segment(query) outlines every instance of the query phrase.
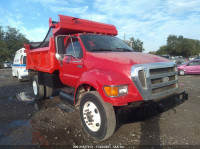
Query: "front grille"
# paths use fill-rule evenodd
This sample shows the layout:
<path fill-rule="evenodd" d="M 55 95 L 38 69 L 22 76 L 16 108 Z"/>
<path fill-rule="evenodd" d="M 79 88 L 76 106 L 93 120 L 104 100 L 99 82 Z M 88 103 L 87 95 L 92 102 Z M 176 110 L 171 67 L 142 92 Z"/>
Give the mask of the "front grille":
<path fill-rule="evenodd" d="M 170 90 L 176 87 L 176 84 L 174 84 L 166 86 L 153 89 L 152 88 L 152 93 L 153 95 L 156 94 L 166 91 Z"/>
<path fill-rule="evenodd" d="M 171 90 L 175 88 L 176 88 L 176 82 L 177 84 L 175 69 L 176 71 L 175 67 L 166 67 L 168 68 L 163 68 L 151 69 L 149 70 L 150 74 L 150 90 L 152 94 L 153 95 L 154 95 Z"/>
<path fill-rule="evenodd" d="M 135 65 L 132 67 L 131 72 L 131 76 L 133 80 L 133 81 L 140 92 L 144 100 L 151 100 L 159 98 L 173 94 L 178 88 L 178 82 L 177 73 L 176 64 L 172 62 L 160 62 L 156 63 L 144 64 Z"/>
<path fill-rule="evenodd" d="M 165 73 L 174 72 L 175 70 L 175 68 L 173 67 L 168 67 L 170 68 L 166 68 L 152 69 L 150 71 L 150 75 L 153 75 Z"/>
<path fill-rule="evenodd" d="M 163 83 L 162 78 L 158 78 L 154 79 L 151 79 L 151 83 L 152 85 L 162 83 L 162 81 Z M 175 80 L 175 75 L 171 76 L 169 76 L 169 81 Z"/>

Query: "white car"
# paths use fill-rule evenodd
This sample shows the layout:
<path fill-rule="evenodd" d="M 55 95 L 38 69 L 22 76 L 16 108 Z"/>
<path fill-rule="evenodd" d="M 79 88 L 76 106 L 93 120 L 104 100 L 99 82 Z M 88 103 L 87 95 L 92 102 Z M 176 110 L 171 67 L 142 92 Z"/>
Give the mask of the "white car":
<path fill-rule="evenodd" d="M 3 65 L 5 69 L 6 68 L 11 68 L 11 64 L 12 65 L 10 62 L 6 61 L 5 61 Z"/>
<path fill-rule="evenodd" d="M 13 63 L 12 68 L 12 75 L 13 77 L 17 77 L 19 81 L 22 81 L 23 79 L 28 77 L 28 70 L 26 70 L 26 56 L 25 49 L 23 48 L 19 49 L 21 50 L 16 51 L 16 52 Z"/>

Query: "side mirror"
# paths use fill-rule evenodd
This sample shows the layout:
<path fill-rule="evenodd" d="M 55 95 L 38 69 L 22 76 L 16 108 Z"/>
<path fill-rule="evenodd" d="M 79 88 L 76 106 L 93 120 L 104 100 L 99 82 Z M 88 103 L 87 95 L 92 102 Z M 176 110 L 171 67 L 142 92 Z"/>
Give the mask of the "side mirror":
<path fill-rule="evenodd" d="M 64 44 L 64 40 L 65 36 L 57 36 L 56 39 L 56 49 L 57 53 L 56 51 L 56 57 L 58 60 L 62 60 L 64 57 L 65 51 Z"/>
<path fill-rule="evenodd" d="M 58 36 L 57 39 L 57 53 L 60 54 L 65 54 L 64 43 L 64 37 L 62 36 Z"/>
<path fill-rule="evenodd" d="M 57 52 L 55 56 L 57 60 L 62 60 L 64 58 L 64 54 L 59 54 Z"/>

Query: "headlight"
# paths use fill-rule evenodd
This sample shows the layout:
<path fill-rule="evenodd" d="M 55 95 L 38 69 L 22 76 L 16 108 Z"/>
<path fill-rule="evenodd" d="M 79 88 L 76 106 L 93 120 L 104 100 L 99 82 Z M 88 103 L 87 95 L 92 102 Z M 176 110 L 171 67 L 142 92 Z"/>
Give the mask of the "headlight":
<path fill-rule="evenodd" d="M 114 97 L 115 97 L 128 94 L 128 85 L 118 85 L 116 86 L 104 86 L 104 92 L 105 92 L 107 96 Z"/>

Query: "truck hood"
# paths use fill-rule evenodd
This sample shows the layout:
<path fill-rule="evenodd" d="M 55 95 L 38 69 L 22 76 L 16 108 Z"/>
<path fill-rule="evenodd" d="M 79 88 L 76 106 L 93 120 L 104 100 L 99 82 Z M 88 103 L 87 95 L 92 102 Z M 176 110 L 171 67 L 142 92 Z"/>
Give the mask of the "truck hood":
<path fill-rule="evenodd" d="M 170 60 L 164 58 L 159 56 L 148 54 L 137 52 L 105 52 L 101 53 L 91 53 L 91 55 L 95 57 L 95 58 L 100 60 L 101 59 L 108 62 L 109 61 L 122 64 L 129 65 L 142 64 L 146 63 L 163 62 L 169 62 Z"/>

